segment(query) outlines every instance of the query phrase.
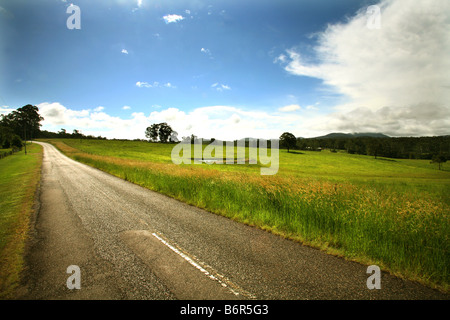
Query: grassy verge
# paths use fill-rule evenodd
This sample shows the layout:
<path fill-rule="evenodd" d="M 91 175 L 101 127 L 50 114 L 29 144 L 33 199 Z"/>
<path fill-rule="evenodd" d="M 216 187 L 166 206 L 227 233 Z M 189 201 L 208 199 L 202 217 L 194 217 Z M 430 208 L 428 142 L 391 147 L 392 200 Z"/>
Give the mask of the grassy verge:
<path fill-rule="evenodd" d="M 13 153 L 11 148 L 7 149 L 0 149 L 0 159 L 2 159 L 10 155 L 12 155 L 12 153 Z"/>
<path fill-rule="evenodd" d="M 42 146 L 35 144 L 27 145 L 27 155 L 22 151 L 0 160 L 0 298 L 3 299 L 13 298 L 13 293 L 19 282 L 20 278 L 20 273 L 23 267 L 23 260 L 24 248 L 29 228 L 30 219 L 30 215 L 34 201 L 35 192 L 39 182 L 42 159 Z"/>
<path fill-rule="evenodd" d="M 244 165 L 175 165 L 170 162 L 170 151 L 173 146 L 143 143 L 106 141 L 68 141 L 64 143 L 60 141 L 51 141 L 63 152 L 74 159 L 105 171 L 132 182 L 235 220 L 252 225 L 348 259 L 368 264 L 375 264 L 396 275 L 411 279 L 439 289 L 445 292 L 449 291 L 448 282 L 450 218 L 449 199 L 450 174 L 432 168 L 428 162 L 407 160 L 381 161 L 369 157 L 344 154 L 308 152 L 300 154 L 287 154 L 283 149 L 280 154 L 280 171 L 276 176 L 260 176 L 258 166 Z"/>

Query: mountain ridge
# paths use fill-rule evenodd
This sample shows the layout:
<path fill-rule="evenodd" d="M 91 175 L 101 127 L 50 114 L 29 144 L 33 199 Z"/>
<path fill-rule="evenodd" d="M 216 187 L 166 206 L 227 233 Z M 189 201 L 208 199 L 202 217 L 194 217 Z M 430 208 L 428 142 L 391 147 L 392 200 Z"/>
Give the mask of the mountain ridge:
<path fill-rule="evenodd" d="M 347 138 L 365 137 L 384 138 L 389 138 L 389 136 L 382 133 L 360 132 L 362 133 L 351 133 L 333 132 L 335 133 L 330 133 L 326 135 L 312 138 L 310 139 L 318 139 Z"/>

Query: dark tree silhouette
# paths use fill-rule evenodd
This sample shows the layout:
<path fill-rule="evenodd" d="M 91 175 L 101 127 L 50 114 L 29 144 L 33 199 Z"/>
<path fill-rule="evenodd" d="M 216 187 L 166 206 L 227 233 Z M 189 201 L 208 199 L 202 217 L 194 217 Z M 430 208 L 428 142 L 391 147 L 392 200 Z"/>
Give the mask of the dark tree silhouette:
<path fill-rule="evenodd" d="M 295 147 L 297 142 L 296 138 L 293 134 L 288 132 L 285 132 L 279 137 L 281 146 L 286 147 L 288 151 L 288 153 L 290 149 Z"/>
<path fill-rule="evenodd" d="M 431 163 L 438 163 L 439 170 L 441 170 L 441 164 L 446 162 L 447 160 L 447 158 L 442 154 L 437 154 L 433 156 L 432 159 Z"/>
<path fill-rule="evenodd" d="M 44 118 L 38 114 L 39 109 L 35 106 L 28 104 L 6 115 L 3 115 L 0 121 L 0 126 L 8 127 L 12 129 L 16 135 L 18 135 L 24 142 L 25 150 L 25 154 L 27 153 L 26 146 L 26 140 L 29 139 L 31 140 L 40 134 L 41 122 Z"/>
<path fill-rule="evenodd" d="M 145 136 L 151 140 L 149 141 L 157 142 L 159 137 L 159 141 L 164 143 L 168 142 L 169 139 L 174 132 L 172 128 L 166 123 L 164 122 L 165 123 L 153 124 L 149 127 L 147 127 L 145 132 Z"/>
<path fill-rule="evenodd" d="M 159 132 L 159 124 L 152 124 L 151 126 L 146 128 L 145 135 L 146 137 L 150 139 L 150 141 L 156 142 L 158 138 Z"/>
<path fill-rule="evenodd" d="M 161 142 L 166 143 L 171 135 L 173 131 L 171 127 L 166 123 L 160 123 L 159 126 L 159 138 Z"/>

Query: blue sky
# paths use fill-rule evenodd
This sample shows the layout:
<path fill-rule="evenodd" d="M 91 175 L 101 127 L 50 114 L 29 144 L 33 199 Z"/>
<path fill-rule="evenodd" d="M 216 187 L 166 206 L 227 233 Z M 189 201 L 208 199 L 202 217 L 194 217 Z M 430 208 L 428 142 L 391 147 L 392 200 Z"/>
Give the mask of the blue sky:
<path fill-rule="evenodd" d="M 136 0 L 82 1 L 42 0 L 38 1 L 0 0 L 0 112 L 4 113 L 30 103 L 39 107 L 45 119 L 43 128 L 51 131 L 80 129 L 83 133 L 120 138 L 144 138 L 144 128 L 156 122 L 167 122 L 182 136 L 192 133 L 205 138 L 234 139 L 248 136 L 270 138 L 276 138 L 287 130 L 298 136 L 315 136 L 335 131 L 354 132 L 382 132 L 392 135 L 423 135 L 448 134 L 448 75 L 440 68 L 448 66 L 448 58 L 444 57 L 449 19 L 442 6 L 448 6 L 446 1 L 434 0 L 442 8 L 438 10 L 429 2 L 414 9 L 404 1 L 342 1 L 310 0 L 174 1 Z M 369 29 L 367 7 L 377 5 L 381 10 L 381 28 Z M 66 23 L 73 11 L 65 12 L 72 4 L 80 8 L 80 29 L 68 29 Z M 425 9 L 427 16 L 411 21 L 410 17 Z M 405 98 L 415 88 L 421 88 L 415 97 Z M 425 73 L 430 74 L 430 78 L 412 81 Z M 425 38 L 430 43 L 426 49 L 420 47 Z M 424 50 L 419 59 L 412 54 Z M 432 16 L 437 25 L 429 25 Z"/>

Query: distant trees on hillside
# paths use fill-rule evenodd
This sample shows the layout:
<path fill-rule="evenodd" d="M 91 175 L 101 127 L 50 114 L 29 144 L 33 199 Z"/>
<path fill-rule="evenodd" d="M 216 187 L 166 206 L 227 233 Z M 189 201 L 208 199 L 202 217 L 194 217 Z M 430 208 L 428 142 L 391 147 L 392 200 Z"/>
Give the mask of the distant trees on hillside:
<path fill-rule="evenodd" d="M 437 136 L 435 137 L 388 137 L 384 138 L 368 137 L 334 138 L 298 138 L 296 144 L 297 148 L 303 150 L 318 150 L 325 149 L 344 150 L 351 154 L 355 154 L 370 155 L 376 157 L 403 158 L 412 159 L 427 159 L 431 160 L 433 156 L 440 154 L 448 160 L 450 157 L 450 136 Z"/>
<path fill-rule="evenodd" d="M 62 128 L 61 129 L 61 130 L 57 132 L 52 132 L 45 130 L 41 130 L 39 133 L 38 138 L 51 139 L 55 138 L 74 139 L 89 139 L 104 140 L 108 139 L 106 137 L 89 135 L 84 135 L 80 130 L 76 129 L 74 129 L 72 133 L 68 133 L 66 129 Z"/>

